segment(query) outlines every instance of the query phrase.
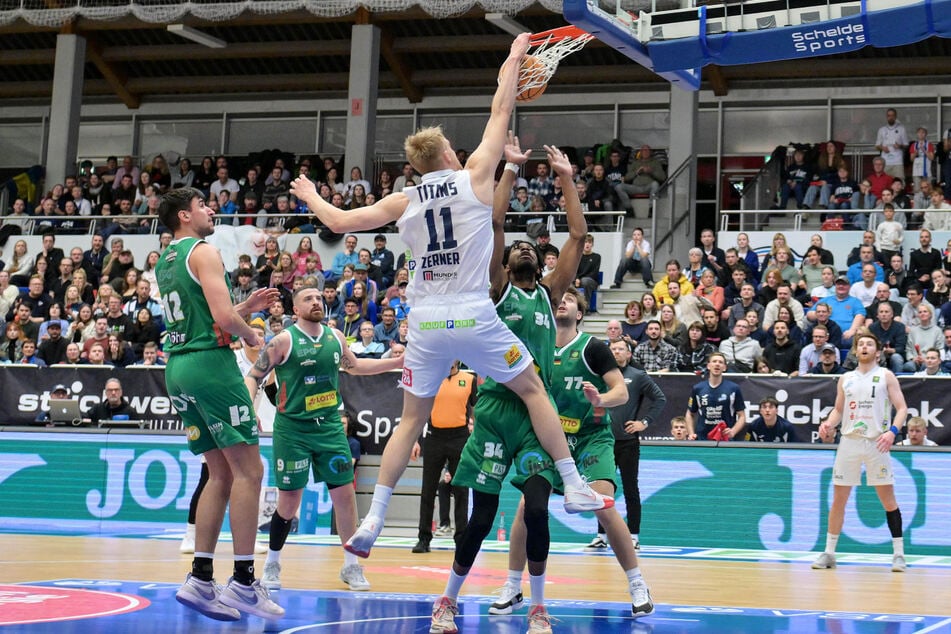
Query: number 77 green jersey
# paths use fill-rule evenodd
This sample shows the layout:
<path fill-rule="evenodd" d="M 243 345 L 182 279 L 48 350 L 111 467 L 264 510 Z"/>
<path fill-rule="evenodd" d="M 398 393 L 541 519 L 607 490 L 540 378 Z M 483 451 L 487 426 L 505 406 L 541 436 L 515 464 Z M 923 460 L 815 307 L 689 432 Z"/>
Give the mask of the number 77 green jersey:
<path fill-rule="evenodd" d="M 222 330 L 215 322 L 198 280 L 188 265 L 188 259 L 194 249 L 206 241 L 191 237 L 172 241 L 162 254 L 155 268 L 156 276 L 164 307 L 164 318 L 168 336 L 164 348 L 166 353 L 171 354 L 213 349 L 228 346 L 237 338 Z M 226 273 L 223 277 L 230 290 L 230 281 Z"/>

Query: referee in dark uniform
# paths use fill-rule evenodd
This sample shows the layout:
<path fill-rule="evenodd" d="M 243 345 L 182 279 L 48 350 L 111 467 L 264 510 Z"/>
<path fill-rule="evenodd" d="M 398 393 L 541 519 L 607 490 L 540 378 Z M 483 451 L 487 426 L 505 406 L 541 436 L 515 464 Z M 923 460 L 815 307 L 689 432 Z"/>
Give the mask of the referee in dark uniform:
<path fill-rule="evenodd" d="M 627 524 L 636 548 L 639 548 L 639 536 L 641 517 L 641 504 L 638 483 L 640 440 L 639 434 L 657 421 L 666 404 L 666 397 L 660 388 L 646 372 L 630 365 L 632 354 L 629 344 L 621 339 L 615 338 L 610 341 L 610 349 L 622 373 L 628 392 L 628 401 L 622 405 L 609 410 L 615 441 L 614 449 L 615 461 L 619 470 L 627 511 Z M 597 535 L 588 546 L 587 550 L 596 552 L 607 549 L 606 534 L 599 522 Z M 646 412 L 642 412 L 642 405 L 646 402 Z"/>

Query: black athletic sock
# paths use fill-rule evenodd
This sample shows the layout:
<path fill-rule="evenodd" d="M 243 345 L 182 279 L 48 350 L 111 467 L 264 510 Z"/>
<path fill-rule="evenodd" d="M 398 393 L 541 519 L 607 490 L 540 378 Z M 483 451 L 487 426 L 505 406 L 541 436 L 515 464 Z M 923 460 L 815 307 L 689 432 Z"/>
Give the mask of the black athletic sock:
<path fill-rule="evenodd" d="M 250 585 L 255 581 L 254 570 L 254 560 L 253 558 L 245 560 L 234 560 L 234 579 L 239 583 L 246 585 Z"/>
<path fill-rule="evenodd" d="M 291 529 L 292 524 L 292 520 L 281 518 L 276 511 L 272 516 L 270 525 L 269 544 L 270 549 L 276 551 L 282 550 Z"/>
<path fill-rule="evenodd" d="M 891 511 L 886 511 L 887 524 L 891 534 L 892 538 L 901 538 L 903 535 L 901 513 L 899 507 Z"/>
<path fill-rule="evenodd" d="M 192 565 L 192 576 L 200 580 L 209 582 L 213 580 L 213 561 L 211 558 L 201 557 L 194 557 Z"/>

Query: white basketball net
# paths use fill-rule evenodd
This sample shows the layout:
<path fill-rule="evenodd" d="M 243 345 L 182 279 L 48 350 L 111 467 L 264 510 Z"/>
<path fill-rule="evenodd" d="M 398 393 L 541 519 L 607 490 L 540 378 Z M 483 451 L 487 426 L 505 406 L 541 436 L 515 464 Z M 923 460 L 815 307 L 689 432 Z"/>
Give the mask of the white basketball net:
<path fill-rule="evenodd" d="M 557 70 L 560 61 L 567 56 L 581 49 L 593 36 L 579 31 L 575 34 L 566 36 L 553 33 L 546 38 L 534 44 L 527 54 L 535 57 L 541 63 L 534 65 L 530 68 L 521 70 L 520 75 L 518 96 L 533 89 L 546 85 Z"/>

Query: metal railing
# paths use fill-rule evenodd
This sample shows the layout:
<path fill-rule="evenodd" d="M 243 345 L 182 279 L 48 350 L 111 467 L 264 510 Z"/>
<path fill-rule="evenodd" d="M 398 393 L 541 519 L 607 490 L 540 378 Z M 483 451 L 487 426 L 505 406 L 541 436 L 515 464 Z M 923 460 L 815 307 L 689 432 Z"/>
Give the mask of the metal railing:
<path fill-rule="evenodd" d="M 677 167 L 661 185 L 656 196 L 652 201 L 651 235 L 654 239 L 654 251 L 658 252 L 667 242 L 673 242 L 674 233 L 684 224 L 684 233 L 685 237 L 689 235 L 692 212 L 692 191 L 694 184 L 692 178 L 683 178 L 692 176 L 690 169 L 696 162 L 696 157 L 692 155 Z M 685 207 L 681 213 L 675 216 L 675 209 L 679 202 L 686 202 Z M 660 227 L 658 223 L 662 214 L 667 221 L 667 227 Z M 657 231 L 666 231 L 660 236 Z"/>

